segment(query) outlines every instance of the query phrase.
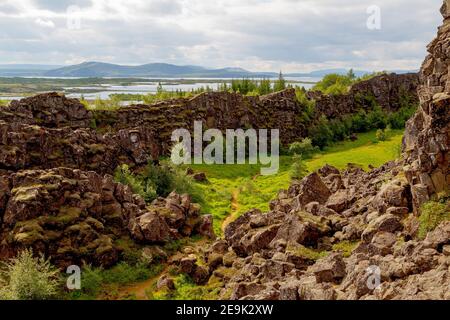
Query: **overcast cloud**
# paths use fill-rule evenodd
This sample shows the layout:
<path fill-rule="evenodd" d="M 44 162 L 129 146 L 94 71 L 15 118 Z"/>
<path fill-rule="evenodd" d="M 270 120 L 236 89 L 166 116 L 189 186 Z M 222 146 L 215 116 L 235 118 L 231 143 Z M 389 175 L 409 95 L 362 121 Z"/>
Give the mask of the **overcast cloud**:
<path fill-rule="evenodd" d="M 271 71 L 300 72 L 318 69 L 340 67 L 373 70 L 418 69 L 426 54 L 426 46 L 436 34 L 436 29 L 443 19 L 438 10 L 443 0 L 62 0 L 0 0 L 0 64 L 18 63 L 71 64 L 87 61 L 99 61 L 123 64 L 141 64 L 153 62 L 200 65 L 208 67 L 240 67 L 255 71 Z M 381 30 L 369 30 L 365 24 L 369 16 L 366 11 L 370 5 L 378 5 L 381 9 Z M 80 28 L 68 28 L 67 18 L 80 16 Z M 69 15 L 67 8 L 77 9 Z"/>

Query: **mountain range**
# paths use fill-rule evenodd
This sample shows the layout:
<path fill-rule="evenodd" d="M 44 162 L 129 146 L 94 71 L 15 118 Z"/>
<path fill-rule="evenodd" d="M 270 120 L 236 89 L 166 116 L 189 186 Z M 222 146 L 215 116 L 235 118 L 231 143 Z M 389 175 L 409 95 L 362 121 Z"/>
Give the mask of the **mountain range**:
<path fill-rule="evenodd" d="M 29 76 L 38 77 L 42 76 L 47 77 L 140 77 L 163 78 L 240 78 L 244 77 L 263 78 L 261 77 L 273 78 L 278 76 L 278 72 L 253 72 L 240 68 L 229 68 L 211 69 L 199 66 L 186 65 L 182 66 L 164 63 L 153 63 L 135 66 L 130 66 L 99 62 L 83 62 L 85 63 L 67 66 L 45 65 L 20 64 L 0 65 L 0 76 L 7 77 L 20 77 Z M 308 73 L 295 73 L 285 74 L 285 76 L 292 77 L 322 77 L 327 74 L 332 73 L 346 74 L 348 69 L 327 69 L 325 70 L 319 70 Z M 371 71 L 355 70 L 356 76 L 361 76 Z M 412 72 L 410 71 L 397 70 L 391 72 L 401 73 Z"/>

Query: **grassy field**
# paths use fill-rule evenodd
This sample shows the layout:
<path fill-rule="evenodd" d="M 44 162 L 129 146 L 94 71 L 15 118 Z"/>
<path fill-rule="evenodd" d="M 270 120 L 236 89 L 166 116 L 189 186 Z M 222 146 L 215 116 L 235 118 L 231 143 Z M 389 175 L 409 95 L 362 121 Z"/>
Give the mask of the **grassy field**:
<path fill-rule="evenodd" d="M 253 208 L 258 208 L 264 212 L 269 210 L 269 202 L 276 197 L 279 190 L 288 188 L 290 181 L 290 170 L 292 162 L 292 158 L 288 156 L 282 156 L 280 160 L 280 169 L 278 174 L 270 176 L 259 176 L 260 169 L 258 165 L 192 165 L 193 170 L 205 172 L 210 182 L 198 185 L 204 193 L 206 202 L 205 211 L 213 214 L 215 220 L 214 225 L 217 234 L 221 236 L 224 225 L 240 215 Z M 360 165 L 365 169 L 370 165 L 377 167 L 390 160 L 395 159 L 399 156 L 403 130 L 393 130 L 387 141 L 377 142 L 375 132 L 359 134 L 357 141 L 345 141 L 316 154 L 311 158 L 305 160 L 309 171 L 314 171 L 328 164 L 344 170 L 348 163 Z"/>

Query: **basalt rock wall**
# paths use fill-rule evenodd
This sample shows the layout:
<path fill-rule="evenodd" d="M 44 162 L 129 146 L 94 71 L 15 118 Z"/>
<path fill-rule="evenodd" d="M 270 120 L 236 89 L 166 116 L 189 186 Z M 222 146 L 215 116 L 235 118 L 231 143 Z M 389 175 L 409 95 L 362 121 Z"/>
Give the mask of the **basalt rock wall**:
<path fill-rule="evenodd" d="M 450 2 L 446 0 L 443 5 L 441 11 L 444 17 L 444 24 L 439 28 L 437 37 L 427 46 L 429 54 L 423 63 L 420 74 L 421 83 L 418 89 L 420 101 L 420 108 L 411 120 L 407 124 L 404 142 L 404 149 L 406 161 L 405 172 L 412 189 L 416 211 L 420 208 L 421 205 L 435 195 L 448 190 L 450 183 L 449 154 L 450 144 L 450 16 Z"/>

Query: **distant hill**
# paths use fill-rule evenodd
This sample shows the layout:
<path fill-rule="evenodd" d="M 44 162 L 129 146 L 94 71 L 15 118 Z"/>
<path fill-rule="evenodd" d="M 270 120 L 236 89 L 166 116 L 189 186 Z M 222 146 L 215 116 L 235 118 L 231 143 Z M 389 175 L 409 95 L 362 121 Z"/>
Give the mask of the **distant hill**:
<path fill-rule="evenodd" d="M 308 77 L 321 78 L 328 74 L 334 73 L 343 75 L 347 74 L 349 70 L 347 69 L 339 68 L 341 69 L 328 69 L 313 71 L 309 73 L 294 73 L 288 74 L 288 76 L 295 77 Z M 419 71 L 417 70 L 389 70 L 390 73 L 402 74 L 411 73 L 415 73 Z M 358 78 L 367 74 L 373 73 L 373 71 L 361 70 L 353 70 L 353 71 Z"/>
<path fill-rule="evenodd" d="M 276 73 L 255 73 L 239 68 L 208 69 L 203 67 L 195 66 L 180 66 L 163 63 L 154 63 L 136 66 L 128 66 L 105 63 L 97 62 L 87 62 L 76 65 L 70 66 L 48 71 L 43 76 L 62 77 L 176 77 L 223 78 L 252 77 L 271 77 L 276 76 Z"/>
<path fill-rule="evenodd" d="M 39 76 L 41 76 L 48 71 L 63 67 L 58 65 L 51 65 L 29 64 L 0 64 L 0 76 L 11 77 Z"/>
<path fill-rule="evenodd" d="M 278 72 L 253 72 L 240 68 L 232 68 L 210 69 L 204 67 L 187 65 L 181 66 L 164 63 L 153 63 L 135 66 L 129 66 L 98 62 L 85 62 L 80 64 L 68 66 L 43 65 L 21 64 L 0 65 L 0 76 L 7 77 L 80 77 L 123 77 L 174 78 L 241 78 L 245 77 L 250 78 L 277 78 Z M 342 68 L 340 69 L 331 69 L 319 70 L 307 73 L 288 73 L 284 75 L 287 77 L 302 77 L 321 78 L 326 75 L 331 73 L 346 74 L 349 70 Z M 361 76 L 372 71 L 354 70 L 355 76 Z M 398 74 L 411 72 L 411 70 L 403 71 L 394 70 L 390 71 Z"/>

